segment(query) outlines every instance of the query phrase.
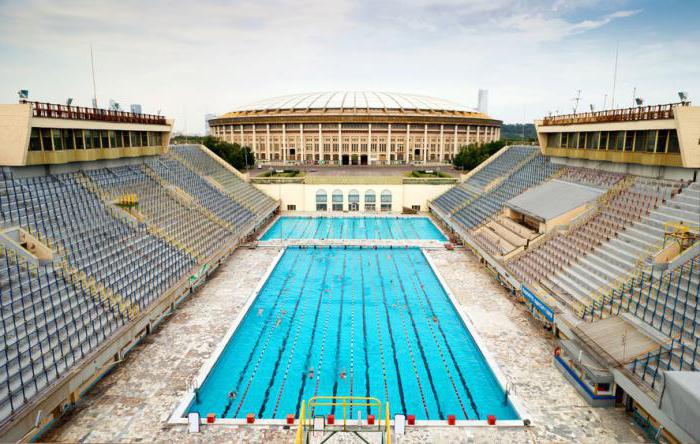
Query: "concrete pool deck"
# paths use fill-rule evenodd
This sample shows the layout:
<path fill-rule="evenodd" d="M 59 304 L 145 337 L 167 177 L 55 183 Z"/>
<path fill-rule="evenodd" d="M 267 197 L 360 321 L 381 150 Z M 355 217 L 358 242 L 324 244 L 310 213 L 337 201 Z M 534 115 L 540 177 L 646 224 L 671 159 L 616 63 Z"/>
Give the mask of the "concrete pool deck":
<path fill-rule="evenodd" d="M 188 384 L 212 353 L 279 252 L 279 248 L 261 247 L 257 249 L 239 248 L 199 291 L 183 303 L 174 314 L 130 353 L 121 364 L 92 388 L 71 412 L 43 437 L 44 441 L 82 442 L 260 442 L 277 443 L 293 441 L 295 429 L 287 430 L 277 426 L 203 426 L 200 434 L 187 434 L 187 425 L 169 425 L 168 418 L 187 391 Z M 399 442 L 409 443 L 444 442 L 646 442 L 642 433 L 620 409 L 590 408 L 552 363 L 553 342 L 546 331 L 494 281 L 475 259 L 462 250 L 438 250 L 426 251 L 504 374 L 515 385 L 515 391 L 531 418 L 533 426 L 508 429 L 488 427 L 462 428 L 437 427 L 409 429 Z M 351 442 L 357 438 L 337 437 L 333 442 Z"/>

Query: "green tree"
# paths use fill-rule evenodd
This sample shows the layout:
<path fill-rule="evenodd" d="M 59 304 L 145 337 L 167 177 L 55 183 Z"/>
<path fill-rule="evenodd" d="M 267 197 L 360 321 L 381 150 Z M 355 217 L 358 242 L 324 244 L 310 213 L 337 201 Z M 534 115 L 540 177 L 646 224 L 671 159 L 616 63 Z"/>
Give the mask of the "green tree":
<path fill-rule="evenodd" d="M 239 170 L 244 170 L 255 165 L 255 157 L 250 147 L 240 145 L 236 143 L 230 143 L 222 141 L 212 136 L 189 136 L 185 138 L 184 136 L 173 137 L 173 142 L 182 143 L 188 142 L 191 143 L 198 143 L 204 145 L 235 168 Z"/>
<path fill-rule="evenodd" d="M 505 146 L 505 142 L 500 140 L 482 144 L 471 144 L 461 147 L 460 150 L 453 160 L 453 164 L 457 169 L 469 170 L 473 169 L 489 157 Z"/>

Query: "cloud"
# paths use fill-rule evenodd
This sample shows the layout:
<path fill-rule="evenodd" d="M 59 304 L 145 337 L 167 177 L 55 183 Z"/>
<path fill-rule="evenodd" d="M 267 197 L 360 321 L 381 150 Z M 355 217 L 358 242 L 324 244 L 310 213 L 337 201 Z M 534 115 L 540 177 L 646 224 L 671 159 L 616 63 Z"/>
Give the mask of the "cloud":
<path fill-rule="evenodd" d="M 0 58 L 0 86 L 0 102 L 14 101 L 17 88 L 28 88 L 36 99 L 62 102 L 67 97 L 74 97 L 79 103 L 89 104 L 92 92 L 89 62 L 89 45 L 95 49 L 98 96 L 103 104 L 110 97 L 123 104 L 142 103 L 148 112 L 159 110 L 175 118 L 178 130 L 203 131 L 204 113 L 218 113 L 271 96 L 308 91 L 347 89 L 369 89 L 423 93 L 475 106 L 477 88 L 489 88 L 493 116 L 509 121 L 529 120 L 553 109 L 568 107 L 575 89 L 584 89 L 585 98 L 601 102 L 610 85 L 614 48 L 610 43 L 610 30 L 618 31 L 646 15 L 653 37 L 636 31 L 634 44 L 621 41 L 620 85 L 633 81 L 650 92 L 669 79 L 692 91 L 698 83 L 697 69 L 683 61 L 697 59 L 698 49 L 688 44 L 697 31 L 664 30 L 649 18 L 649 11 L 629 8 L 630 0 L 327 0 L 209 0 L 197 2 L 177 1 L 0 0 Z"/>

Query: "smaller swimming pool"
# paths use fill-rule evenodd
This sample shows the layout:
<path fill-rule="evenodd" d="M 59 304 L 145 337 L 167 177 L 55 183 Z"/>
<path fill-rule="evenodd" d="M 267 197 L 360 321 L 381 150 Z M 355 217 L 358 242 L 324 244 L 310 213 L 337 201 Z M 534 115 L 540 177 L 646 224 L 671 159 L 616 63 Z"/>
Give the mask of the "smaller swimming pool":
<path fill-rule="evenodd" d="M 445 237 L 429 218 L 425 217 L 306 217 L 284 216 L 278 219 L 263 235 L 260 240 L 321 239 L 343 239 L 414 240 L 426 240 L 447 241 Z"/>

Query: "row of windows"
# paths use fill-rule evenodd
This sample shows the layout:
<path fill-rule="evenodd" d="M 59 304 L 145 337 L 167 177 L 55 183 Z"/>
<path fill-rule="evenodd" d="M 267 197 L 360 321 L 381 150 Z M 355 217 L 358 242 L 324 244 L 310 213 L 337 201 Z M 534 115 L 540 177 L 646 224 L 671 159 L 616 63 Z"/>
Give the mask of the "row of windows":
<path fill-rule="evenodd" d="M 332 197 L 332 211 L 343 211 L 344 203 L 344 196 L 342 190 L 334 190 L 331 195 Z M 316 207 L 317 211 L 326 211 L 328 208 L 328 196 L 326 190 L 317 190 L 316 195 Z M 350 190 L 348 193 L 348 210 L 353 211 L 358 211 L 360 207 L 360 193 L 356 190 Z M 392 203 L 392 193 L 388 190 L 383 190 L 380 194 L 380 211 L 391 211 Z M 367 190 L 364 195 L 365 211 L 376 211 L 376 192 L 373 190 Z"/>
<path fill-rule="evenodd" d="M 665 129 L 661 130 L 608 131 L 551 133 L 547 137 L 547 147 L 560 148 L 588 149 L 633 152 L 660 153 L 679 153 L 680 151 L 676 130 L 672 129 Z"/>
<path fill-rule="evenodd" d="M 250 133 L 254 130 L 258 133 L 266 133 L 268 129 L 267 124 L 259 124 L 256 126 L 249 124 L 242 125 L 219 125 L 212 127 L 213 131 L 218 134 L 237 134 L 242 131 Z M 321 124 L 321 131 L 336 131 L 340 130 L 359 131 L 369 131 L 370 128 L 368 124 L 354 123 L 342 123 L 339 128 L 338 124 Z M 469 130 L 470 134 L 485 133 L 496 133 L 497 127 L 477 125 L 457 125 L 457 131 L 461 133 L 465 133 Z M 288 132 L 298 133 L 301 127 L 299 124 L 285 124 L 284 127 L 280 124 L 269 124 L 269 130 L 280 134 L 284 128 Z M 411 125 L 411 133 L 420 134 L 425 131 L 427 125 L 419 124 Z M 304 124 L 303 128 L 305 132 L 319 132 L 319 124 Z M 393 133 L 404 131 L 408 129 L 407 125 L 399 124 L 392 124 L 391 128 Z M 388 131 L 389 124 L 372 124 L 372 131 Z M 440 132 L 440 125 L 429 124 L 426 129 L 431 132 Z M 443 125 L 443 132 L 448 133 L 455 131 L 455 125 Z"/>
<path fill-rule="evenodd" d="M 155 146 L 161 146 L 163 141 L 162 132 L 109 130 L 76 129 L 32 128 L 29 146 L 29 151 L 56 151 L 82 149 L 115 148 L 121 148 Z"/>

